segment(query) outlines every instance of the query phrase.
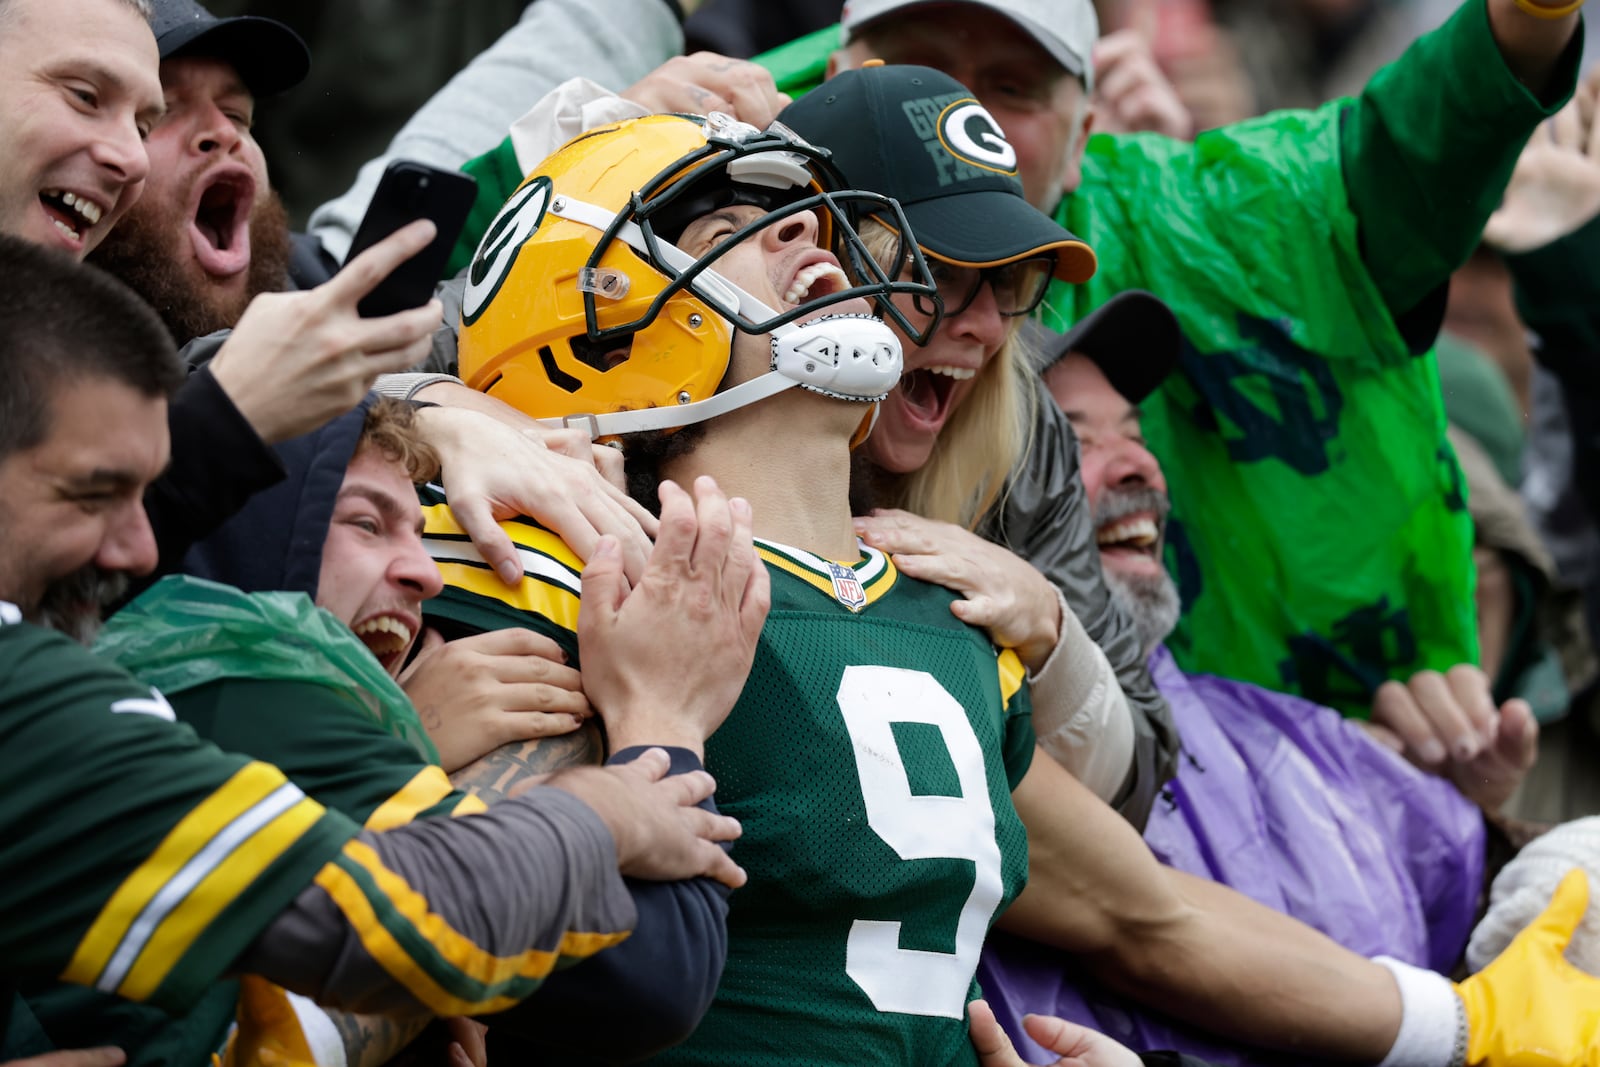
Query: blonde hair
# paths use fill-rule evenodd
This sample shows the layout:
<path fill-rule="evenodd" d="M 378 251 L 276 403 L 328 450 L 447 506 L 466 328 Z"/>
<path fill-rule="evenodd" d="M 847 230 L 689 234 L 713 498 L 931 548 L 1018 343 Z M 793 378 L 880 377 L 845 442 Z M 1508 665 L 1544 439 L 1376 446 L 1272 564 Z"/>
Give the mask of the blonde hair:
<path fill-rule="evenodd" d="M 882 472 L 877 484 L 882 495 L 880 503 L 973 530 L 989 512 L 1001 503 L 1012 473 L 1031 444 L 1033 426 L 1030 360 L 1021 333 L 1021 318 L 1007 320 L 1007 334 L 996 352 L 979 373 L 973 388 L 942 429 L 926 463 L 917 470 L 903 474 Z M 871 218 L 864 220 L 859 231 L 869 253 L 888 269 L 885 259 L 895 256 L 900 246 L 897 232 Z"/>

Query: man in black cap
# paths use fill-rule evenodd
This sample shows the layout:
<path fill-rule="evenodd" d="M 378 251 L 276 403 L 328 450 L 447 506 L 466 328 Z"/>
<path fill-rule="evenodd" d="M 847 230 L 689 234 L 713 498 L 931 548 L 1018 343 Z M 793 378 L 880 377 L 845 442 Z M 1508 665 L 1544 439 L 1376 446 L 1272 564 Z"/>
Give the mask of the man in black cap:
<path fill-rule="evenodd" d="M 179 343 L 235 324 L 254 295 L 290 289 L 290 236 L 286 213 L 269 183 L 267 163 L 251 132 L 257 99 L 286 91 L 302 81 L 310 69 L 310 54 L 301 39 L 283 23 L 260 17 L 217 19 L 192 0 L 157 0 L 152 21 L 161 58 L 160 75 L 167 110 L 146 141 L 151 163 L 144 196 L 97 253 L 96 262 L 131 283 L 162 315 Z M 330 271 L 309 253 L 293 274 L 303 284 L 325 281 Z"/>

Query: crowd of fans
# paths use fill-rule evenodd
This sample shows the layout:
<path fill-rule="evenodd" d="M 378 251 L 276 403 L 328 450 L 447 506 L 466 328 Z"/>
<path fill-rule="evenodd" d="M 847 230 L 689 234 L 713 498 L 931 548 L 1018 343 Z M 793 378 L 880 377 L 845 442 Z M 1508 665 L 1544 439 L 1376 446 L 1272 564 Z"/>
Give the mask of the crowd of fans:
<path fill-rule="evenodd" d="M 186 0 L 0 0 L 0 674 L 0 759 L 8 767 L 0 857 L 0 1065 L 195 1064 L 1064 1064 L 1600 1065 L 1600 718 L 1595 641 L 1600 632 L 1600 75 L 1585 76 L 1582 1 L 885 0 L 767 5 L 692 0 L 279 4 Z M 381 174 L 396 159 L 468 174 L 476 197 L 458 238 L 424 217 L 351 254 Z M 438 238 L 454 247 L 430 300 L 389 315 L 363 315 L 362 299 Z"/>

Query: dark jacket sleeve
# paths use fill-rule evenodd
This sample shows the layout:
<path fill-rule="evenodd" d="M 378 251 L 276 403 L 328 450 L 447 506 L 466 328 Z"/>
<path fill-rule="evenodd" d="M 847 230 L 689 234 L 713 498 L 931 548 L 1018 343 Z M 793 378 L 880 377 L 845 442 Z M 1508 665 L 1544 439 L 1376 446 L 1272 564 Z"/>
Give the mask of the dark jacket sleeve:
<path fill-rule="evenodd" d="M 1102 574 L 1088 504 L 1079 469 L 1078 443 L 1070 425 L 1039 381 L 1035 390 L 1036 417 L 1032 447 L 1013 478 L 1001 510 L 988 516 L 981 532 L 1033 564 L 1062 591 L 1069 605 L 1112 664 L 1133 715 L 1135 735 L 1134 765 L 1113 806 L 1141 832 L 1162 786 L 1175 774 L 1178 739 L 1170 709 L 1151 681 L 1135 628 L 1111 599 Z"/>
<path fill-rule="evenodd" d="M 1582 46 L 1581 28 L 1558 63 L 1543 98 L 1533 95 L 1509 70 L 1494 39 L 1484 0 L 1463 4 L 1443 26 L 1416 41 L 1401 58 L 1378 73 L 1346 111 L 1341 126 L 1341 162 L 1351 208 L 1359 221 L 1362 256 L 1392 313 L 1400 320 L 1436 291 L 1475 248 L 1490 214 L 1497 208 L 1521 150 L 1539 123 L 1559 110 L 1575 87 Z"/>
<path fill-rule="evenodd" d="M 1536 335 L 1535 356 L 1560 382 L 1572 436 L 1574 482 L 1591 515 L 1600 523 L 1600 217 L 1567 237 L 1525 254 L 1506 257 L 1513 280 L 1518 311 L 1528 329 Z"/>
<path fill-rule="evenodd" d="M 175 573 L 192 545 L 205 538 L 242 507 L 252 495 L 281 481 L 286 475 L 281 463 L 241 414 L 207 369 L 192 373 L 169 405 L 171 460 L 168 470 L 147 489 L 144 500 L 159 550 L 158 568 L 130 590 L 130 597 L 166 574 Z"/>
<path fill-rule="evenodd" d="M 631 938 L 549 978 L 536 995 L 506 1013 L 482 1019 L 490 1026 L 490 1059 L 569 1065 L 606 1065 L 635 1063 L 688 1038 L 710 1006 L 721 976 L 727 950 L 727 889 L 710 879 L 654 882 L 624 879 L 639 915 Z M 699 759 L 687 750 L 671 748 L 672 775 L 702 768 Z M 607 762 L 627 762 L 643 752 L 642 748 L 619 752 Z M 616 1026 L 619 1011 L 626 1015 L 627 1026 Z M 716 811 L 710 799 L 700 806 Z"/>

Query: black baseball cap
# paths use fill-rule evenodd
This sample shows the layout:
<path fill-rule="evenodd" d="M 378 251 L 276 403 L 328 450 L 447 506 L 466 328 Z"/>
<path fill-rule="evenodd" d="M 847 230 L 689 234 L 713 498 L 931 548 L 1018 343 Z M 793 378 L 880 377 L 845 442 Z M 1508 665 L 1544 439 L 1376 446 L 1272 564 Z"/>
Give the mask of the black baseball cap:
<path fill-rule="evenodd" d="M 238 72 L 248 89 L 258 98 L 283 92 L 302 82 L 311 69 L 310 51 L 299 35 L 286 24 L 265 17 L 245 16 L 218 19 L 194 0 L 153 0 L 152 27 L 162 59 L 192 56 L 212 57 L 228 61 Z"/>
<path fill-rule="evenodd" d="M 1065 335 L 1038 331 L 1045 336 L 1034 339 L 1039 356 L 1037 370 L 1042 374 L 1071 353 L 1078 353 L 1092 360 L 1120 394 L 1136 405 L 1153 393 L 1178 363 L 1182 346 L 1182 331 L 1175 315 L 1164 301 L 1144 290 L 1127 290 L 1115 296 L 1075 324 Z"/>
<path fill-rule="evenodd" d="M 1056 253 L 1055 277 L 1078 284 L 1093 276 L 1097 260 L 1088 245 L 1027 202 L 1017 173 L 1016 151 L 1005 139 L 999 125 L 965 87 L 942 72 L 926 67 L 874 63 L 840 73 L 784 109 L 778 120 L 813 144 L 827 149 L 850 187 L 890 196 L 900 203 L 920 248 L 958 265 L 980 267 L 1010 262 L 1048 251 Z"/>

